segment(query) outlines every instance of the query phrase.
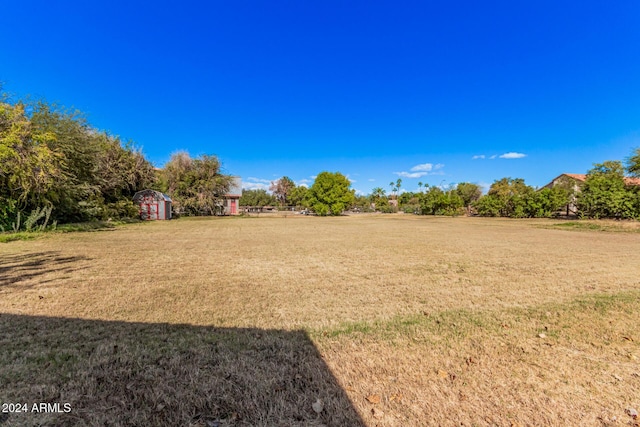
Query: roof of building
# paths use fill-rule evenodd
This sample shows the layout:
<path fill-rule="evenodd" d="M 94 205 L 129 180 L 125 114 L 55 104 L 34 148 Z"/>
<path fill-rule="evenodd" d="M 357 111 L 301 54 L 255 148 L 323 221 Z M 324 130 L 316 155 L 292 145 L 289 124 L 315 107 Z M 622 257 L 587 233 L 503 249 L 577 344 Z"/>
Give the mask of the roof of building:
<path fill-rule="evenodd" d="M 172 202 L 171 198 L 168 195 L 155 190 L 148 189 L 146 190 L 139 191 L 134 194 L 133 199 L 134 201 L 138 201 L 148 196 L 152 197 L 156 200 L 162 200 Z"/>
<path fill-rule="evenodd" d="M 630 185 L 635 185 L 640 186 L 640 178 L 634 177 L 625 177 L 624 180 L 625 180 L 625 184 Z"/>
<path fill-rule="evenodd" d="M 581 181 L 585 181 L 586 179 L 586 174 L 577 174 L 569 173 L 565 173 L 560 175 L 556 178 L 554 180 L 562 176 L 567 176 L 576 180 Z"/>
<path fill-rule="evenodd" d="M 584 174 L 563 173 L 554 178 L 551 182 L 542 188 L 552 186 L 555 181 L 561 177 L 566 176 L 580 182 L 584 182 L 588 175 Z M 626 185 L 635 185 L 640 186 L 640 178 L 632 177 L 624 177 L 624 181 Z"/>

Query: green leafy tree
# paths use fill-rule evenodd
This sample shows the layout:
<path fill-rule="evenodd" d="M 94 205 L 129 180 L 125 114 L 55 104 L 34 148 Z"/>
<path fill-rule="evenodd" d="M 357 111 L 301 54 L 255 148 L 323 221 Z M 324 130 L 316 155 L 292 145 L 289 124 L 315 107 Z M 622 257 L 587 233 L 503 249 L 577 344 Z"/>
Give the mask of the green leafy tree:
<path fill-rule="evenodd" d="M 546 188 L 542 189 L 529 194 L 526 198 L 526 207 L 525 211 L 527 217 L 542 218 L 547 218 L 551 217 L 563 207 L 569 203 L 569 194 L 565 188 L 558 186 L 560 187 Z"/>
<path fill-rule="evenodd" d="M 577 198 L 579 211 L 581 215 L 591 218 L 631 218 L 638 217 L 635 196 L 632 190 L 625 185 L 624 169 L 621 161 L 606 161 L 596 165 L 587 173 L 587 177 Z"/>
<path fill-rule="evenodd" d="M 494 182 L 490 188 L 487 195 L 496 199 L 500 208 L 499 211 L 499 216 L 521 218 L 527 216 L 526 207 L 527 203 L 527 199 L 535 190 L 531 187 L 525 184 L 524 180 L 520 178 L 513 179 L 511 178 L 503 178 Z"/>
<path fill-rule="evenodd" d="M 406 191 L 399 195 L 399 203 L 404 204 L 408 204 L 416 202 L 416 200 L 417 194 L 412 192 Z"/>
<path fill-rule="evenodd" d="M 275 196 L 271 195 L 267 191 L 263 189 L 258 189 L 250 190 L 242 189 L 242 195 L 240 199 L 240 206 L 246 206 L 261 207 L 274 205 L 276 202 Z"/>
<path fill-rule="evenodd" d="M 631 156 L 627 160 L 627 170 L 630 175 L 636 177 L 640 178 L 640 148 L 636 148 L 633 152 Z"/>
<path fill-rule="evenodd" d="M 388 199 L 386 193 L 384 189 L 380 187 L 372 188 L 372 192 L 369 196 L 369 200 L 375 210 L 378 210 L 384 212 L 390 211 L 390 207 Z"/>
<path fill-rule="evenodd" d="M 53 133 L 41 130 L 33 126 L 25 111 L 25 105 L 21 103 L 14 105 L 0 102 L 0 189 L 2 198 L 17 204 L 17 208 L 23 208 L 28 205 L 49 204 L 49 193 L 57 183 L 65 179 L 61 167 L 64 159 L 60 154 L 52 150 L 49 144 L 57 139 Z"/>
<path fill-rule="evenodd" d="M 175 209 L 187 215 L 212 215 L 221 213 L 220 207 L 226 194 L 231 186 L 232 176 L 224 175 L 220 172 L 220 163 L 216 156 L 206 155 L 193 159 L 185 152 L 179 152 L 173 155 L 165 167 L 165 173 L 168 184 L 168 194 L 173 198 Z"/>
<path fill-rule="evenodd" d="M 41 212 L 47 207 L 47 217 L 60 223 L 65 222 L 127 216 L 138 212 L 131 200 L 134 192 L 154 184 L 155 174 L 152 166 L 131 142 L 124 143 L 118 138 L 92 128 L 80 112 L 67 110 L 54 104 L 49 104 L 43 101 L 10 103 L 7 95 L 2 95 L 0 105 L 0 207 L 0 221 L 5 223 L 20 212 Z"/>
<path fill-rule="evenodd" d="M 455 191 L 458 196 L 462 199 L 464 207 L 468 210 L 466 211 L 469 212 L 472 205 L 475 202 L 482 196 L 482 192 L 480 187 L 477 184 L 465 182 L 457 184 Z"/>
<path fill-rule="evenodd" d="M 321 216 L 332 215 L 339 215 L 346 209 L 352 205 L 355 199 L 354 190 L 350 189 L 351 182 L 341 173 L 321 172 L 317 177 L 307 193 L 307 204 L 313 209 L 315 213 Z"/>
<path fill-rule="evenodd" d="M 307 187 L 300 185 L 293 188 L 288 196 L 288 202 L 297 208 L 306 207 L 305 201 L 307 196 L 308 191 L 309 191 Z"/>
<path fill-rule="evenodd" d="M 372 211 L 369 197 L 362 195 L 356 195 L 352 207 L 359 210 L 361 212 L 370 212 Z"/>
<path fill-rule="evenodd" d="M 505 202 L 495 195 L 491 195 L 487 194 L 479 199 L 472 205 L 480 216 L 495 217 L 500 216 L 504 211 Z"/>
<path fill-rule="evenodd" d="M 463 207 L 463 199 L 454 191 L 456 190 L 450 188 L 445 191 L 438 187 L 430 187 L 427 191 L 420 196 L 420 209 L 422 214 L 427 215 L 459 215 L 462 207 Z"/>

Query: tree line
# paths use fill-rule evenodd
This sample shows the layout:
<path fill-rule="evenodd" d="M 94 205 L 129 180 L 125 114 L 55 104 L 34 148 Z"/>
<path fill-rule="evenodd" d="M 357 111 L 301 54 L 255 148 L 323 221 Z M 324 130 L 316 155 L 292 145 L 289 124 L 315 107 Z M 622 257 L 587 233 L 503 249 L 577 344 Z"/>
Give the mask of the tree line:
<path fill-rule="evenodd" d="M 338 172 L 334 173 L 322 172 L 311 187 L 297 186 L 291 178 L 285 176 L 273 182 L 270 187 L 271 194 L 264 189 L 244 190 L 240 202 L 241 206 L 260 206 L 275 205 L 311 209 L 319 215 L 336 215 L 347 209 L 362 212 L 375 212 L 389 213 L 401 211 L 408 213 L 427 215 L 475 215 L 495 217 L 528 218 L 546 218 L 555 216 L 563 210 L 578 217 L 595 218 L 640 219 L 640 149 L 635 149 L 624 165 L 622 161 L 606 161 L 596 165 L 587 172 L 584 182 L 578 183 L 567 176 L 549 188 L 537 189 L 525 183 L 524 179 L 506 177 L 495 181 L 485 195 L 477 184 L 466 182 L 443 188 L 418 182 L 419 192 L 402 191 L 402 178 L 390 183 L 390 194 L 380 187 L 375 187 L 369 195 L 356 195 L 347 178 Z"/>
<path fill-rule="evenodd" d="M 149 188 L 168 193 L 176 207 L 186 214 L 200 214 L 215 213 L 231 182 L 231 178 L 221 173 L 221 165 L 216 157 L 204 155 L 194 159 L 184 152 L 175 153 L 162 171 L 155 168 L 134 143 L 91 126 L 80 111 L 67 109 L 44 101 L 13 100 L 3 91 L 0 95 L 0 231 L 40 228 L 50 224 L 126 218 L 137 218 L 139 209 L 131 201 L 135 192 Z"/>
<path fill-rule="evenodd" d="M 324 216 L 329 215 L 339 215 L 348 209 L 352 209 L 357 199 L 354 190 L 350 188 L 351 183 L 346 176 L 338 172 L 330 172 L 324 171 L 317 175 L 311 187 L 297 186 L 291 178 L 285 176 L 271 183 L 269 188 L 271 195 L 265 189 L 243 190 L 239 205 L 256 207 L 273 206 L 277 205 L 282 208 L 311 209 L 318 215 Z"/>
<path fill-rule="evenodd" d="M 155 168 L 134 143 L 91 126 L 81 112 L 40 101 L 19 100 L 15 102 L 0 87 L 0 230 L 43 227 L 48 224 L 138 217 L 138 209 L 131 200 L 135 192 L 149 188 L 169 194 L 174 203 L 174 210 L 183 215 L 210 215 L 220 213 L 222 202 L 232 183 L 232 177 L 223 173 L 219 158 L 207 154 L 194 158 L 185 152 L 175 152 L 162 170 Z M 356 195 L 347 177 L 339 172 L 321 172 L 311 187 L 297 186 L 291 178 L 285 176 L 273 182 L 269 190 L 244 190 L 240 202 L 243 206 L 278 205 L 309 209 L 320 215 L 339 215 L 345 210 L 389 212 L 401 211 L 426 215 L 451 215 L 472 214 L 520 218 L 529 217 L 551 217 L 568 204 L 573 206 L 575 215 L 588 218 L 640 218 L 640 152 L 637 148 L 626 161 L 608 161 L 594 165 L 577 191 L 572 182 L 537 190 L 520 178 L 503 178 L 494 182 L 484 196 L 478 185 L 466 182 L 444 188 L 418 183 L 419 192 L 402 192 L 402 180 L 391 181 L 389 194 L 381 187 L 374 188 L 369 196 Z"/>

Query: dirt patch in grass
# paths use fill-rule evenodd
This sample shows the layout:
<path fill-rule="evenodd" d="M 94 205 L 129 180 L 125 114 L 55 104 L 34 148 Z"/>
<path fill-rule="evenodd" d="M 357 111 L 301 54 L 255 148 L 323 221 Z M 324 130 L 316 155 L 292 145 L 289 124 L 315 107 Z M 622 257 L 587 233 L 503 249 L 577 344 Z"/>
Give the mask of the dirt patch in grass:
<path fill-rule="evenodd" d="M 126 225 L 107 233 L 63 233 L 32 241 L 16 241 L 0 246 L 0 337 L 5 337 L 0 350 L 0 364 L 11 367 L 0 397 L 25 400 L 73 398 L 76 411 L 53 418 L 31 414 L 25 421 L 47 425 L 86 425 L 94 415 L 97 424 L 127 425 L 136 424 L 169 425 L 220 421 L 232 425 L 347 425 L 361 422 L 370 425 L 583 425 L 633 422 L 624 410 L 638 407 L 638 343 L 640 268 L 637 234 L 546 229 L 550 221 L 355 215 L 336 219 L 298 216 L 263 218 L 213 218 Z M 319 397 L 325 406 L 318 416 L 310 405 Z M 275 404 L 261 395 L 283 395 Z M 247 375 L 228 384 L 227 375 Z M 91 401 L 91 392 L 104 398 Z"/>

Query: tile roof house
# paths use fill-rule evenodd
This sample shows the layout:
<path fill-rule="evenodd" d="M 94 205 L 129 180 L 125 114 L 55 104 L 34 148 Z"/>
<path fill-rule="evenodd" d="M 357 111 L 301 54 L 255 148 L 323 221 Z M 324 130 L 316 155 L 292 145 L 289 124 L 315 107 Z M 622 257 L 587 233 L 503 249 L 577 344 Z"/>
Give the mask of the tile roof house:
<path fill-rule="evenodd" d="M 551 188 L 557 185 L 558 182 L 562 181 L 563 177 L 564 179 L 568 178 L 574 181 L 578 186 L 585 181 L 587 176 L 586 174 L 580 174 L 564 173 L 553 179 L 550 183 L 544 186 L 543 188 Z M 640 178 L 632 177 L 624 177 L 625 185 L 633 185 L 640 186 Z"/>
<path fill-rule="evenodd" d="M 563 173 L 541 188 L 551 188 L 562 185 L 572 192 L 571 199 L 568 205 L 563 210 L 567 216 L 577 214 L 576 195 L 580 190 L 587 177 L 586 174 Z M 630 177 L 624 177 L 625 185 L 633 185 L 640 186 L 640 178 Z"/>

